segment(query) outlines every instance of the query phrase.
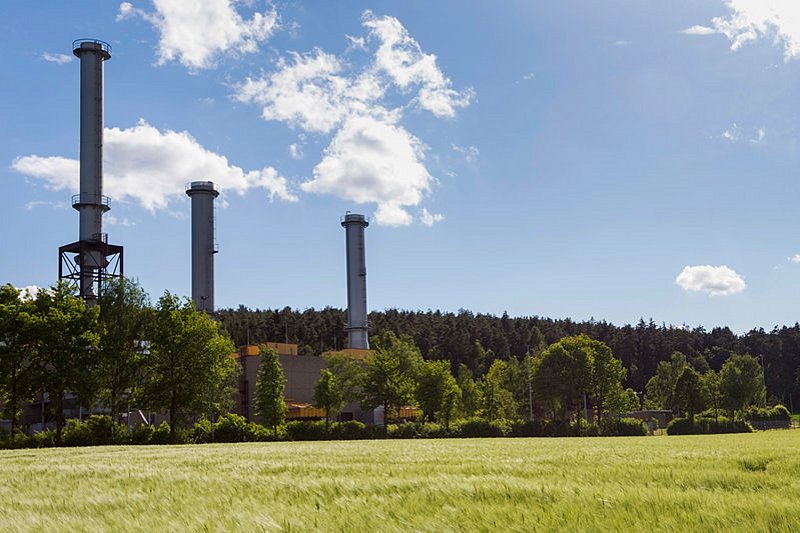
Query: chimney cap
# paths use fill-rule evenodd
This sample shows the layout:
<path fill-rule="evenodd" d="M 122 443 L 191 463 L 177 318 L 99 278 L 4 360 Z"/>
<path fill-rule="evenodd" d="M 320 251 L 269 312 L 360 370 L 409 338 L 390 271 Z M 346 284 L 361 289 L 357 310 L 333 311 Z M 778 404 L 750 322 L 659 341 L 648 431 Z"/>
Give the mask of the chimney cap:
<path fill-rule="evenodd" d="M 73 54 L 79 58 L 84 51 L 100 52 L 102 60 L 110 59 L 112 47 L 107 42 L 96 39 L 78 39 L 72 42 Z"/>

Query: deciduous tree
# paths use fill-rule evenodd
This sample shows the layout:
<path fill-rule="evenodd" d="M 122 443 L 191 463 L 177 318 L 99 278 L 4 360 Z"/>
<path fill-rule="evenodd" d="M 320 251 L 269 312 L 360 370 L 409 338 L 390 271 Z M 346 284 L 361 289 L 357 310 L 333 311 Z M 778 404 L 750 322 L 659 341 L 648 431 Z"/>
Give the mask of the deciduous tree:
<path fill-rule="evenodd" d="M 149 353 L 142 359 L 146 378 L 140 390 L 142 403 L 151 410 L 168 412 L 170 424 L 170 438 L 174 439 L 176 429 L 191 415 L 208 415 L 220 410 L 225 410 L 231 403 L 234 379 L 237 370 L 236 363 L 230 356 L 236 349 L 230 339 L 223 333 L 220 325 L 215 322 L 205 313 L 197 311 L 191 302 L 166 292 L 158 301 L 151 323 Z"/>
<path fill-rule="evenodd" d="M 283 423 L 287 409 L 284 398 L 285 384 L 285 379 L 278 352 L 263 345 L 260 348 L 260 364 L 256 383 L 255 396 L 255 412 L 262 419 L 262 423 L 277 432 L 277 426 Z"/>

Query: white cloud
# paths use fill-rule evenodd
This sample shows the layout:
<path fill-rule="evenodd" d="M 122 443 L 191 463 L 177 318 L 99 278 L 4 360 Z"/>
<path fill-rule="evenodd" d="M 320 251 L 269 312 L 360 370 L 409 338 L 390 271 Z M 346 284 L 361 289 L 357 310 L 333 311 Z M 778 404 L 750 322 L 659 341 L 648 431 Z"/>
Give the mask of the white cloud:
<path fill-rule="evenodd" d="M 48 62 L 60 64 L 65 64 L 69 63 L 73 60 L 74 56 L 72 55 L 57 53 L 55 54 L 47 52 L 42 53 L 42 59 Z"/>
<path fill-rule="evenodd" d="M 692 35 L 711 35 L 719 33 L 716 29 L 699 25 L 695 25 L 681 31 L 681 33 Z"/>
<path fill-rule="evenodd" d="M 452 145 L 452 149 L 457 152 L 464 154 L 465 158 L 468 163 L 474 163 L 477 159 L 477 157 L 480 153 L 478 148 L 474 146 L 463 147 L 453 144 Z"/>
<path fill-rule="evenodd" d="M 298 143 L 294 143 L 289 146 L 290 157 L 295 160 L 301 160 L 304 156 L 302 145 Z"/>
<path fill-rule="evenodd" d="M 32 210 L 39 207 L 49 207 L 61 209 L 65 209 L 68 207 L 67 203 L 63 202 L 44 201 L 38 200 L 27 202 L 24 206 L 26 210 Z"/>
<path fill-rule="evenodd" d="M 763 128 L 757 128 L 755 132 L 755 136 L 749 141 L 752 143 L 757 144 L 761 142 L 765 139 L 766 133 L 766 129 L 762 127 Z"/>
<path fill-rule="evenodd" d="M 313 169 L 314 178 L 300 185 L 305 192 L 332 194 L 357 203 L 375 203 L 379 206 L 374 216 L 378 224 L 393 226 L 409 225 L 412 221 L 411 215 L 403 207 L 418 205 L 431 186 L 433 179 L 423 164 L 424 147 L 420 141 L 400 125 L 369 116 L 356 116 L 346 120 L 325 151 L 322 161 Z"/>
<path fill-rule="evenodd" d="M 790 260 L 788 261 L 796 263 L 800 263 L 800 253 L 796 254 L 795 254 L 787 259 Z"/>
<path fill-rule="evenodd" d="M 19 296 L 21 301 L 31 300 L 35 298 L 40 291 L 49 291 L 51 290 L 35 285 L 29 285 L 22 287 L 15 287 L 19 292 Z"/>
<path fill-rule="evenodd" d="M 686 291 L 703 292 L 713 296 L 722 295 L 729 295 L 739 293 L 746 289 L 746 285 L 745 280 L 737 273 L 725 265 L 716 267 L 708 265 L 702 266 L 686 266 L 674 281 Z"/>
<path fill-rule="evenodd" d="M 457 109 L 469 104 L 473 95 L 471 88 L 460 93 L 452 88 L 452 82 L 438 68 L 435 55 L 425 53 L 398 20 L 392 17 L 377 17 L 367 10 L 362 17 L 362 24 L 368 31 L 368 37 L 346 36 L 349 42 L 348 51 L 357 49 L 371 55 L 367 63 L 359 67 L 319 48 L 305 54 L 291 53 L 278 61 L 274 70 L 235 86 L 234 96 L 238 101 L 259 105 L 263 119 L 284 122 L 294 129 L 332 136 L 313 172 L 313 178 L 301 184 L 302 190 L 312 193 L 330 194 L 358 203 L 374 203 L 378 205 L 374 217 L 377 224 L 396 226 L 409 225 L 414 221 L 407 208 L 419 205 L 435 181 L 424 164 L 425 148 L 422 142 L 401 125 L 404 110 L 412 103 L 438 117 L 454 117 Z M 302 145 L 294 144 L 289 147 L 291 157 L 302 155 Z M 400 106 L 389 102 L 389 98 L 405 100 Z"/>
<path fill-rule="evenodd" d="M 366 11 L 362 18 L 363 25 L 370 30 L 370 37 L 378 40 L 380 44 L 375 54 L 375 68 L 390 77 L 394 84 L 403 89 L 416 85 L 420 86 L 417 97 L 418 105 L 439 117 L 454 117 L 456 108 L 467 106 L 474 95 L 471 89 L 461 92 L 452 89 L 452 81 L 442 73 L 437 64 L 435 54 L 425 54 L 416 40 L 411 37 L 406 29 L 396 18 L 388 16 L 376 17 L 371 11 Z"/>
<path fill-rule="evenodd" d="M 432 214 L 424 207 L 420 216 L 420 222 L 429 227 L 433 226 L 434 223 L 442 221 L 445 218 L 443 214 Z"/>
<path fill-rule="evenodd" d="M 721 134 L 722 138 L 723 138 L 731 142 L 738 142 L 742 137 L 742 128 L 735 123 L 731 127 L 727 129 Z"/>
<path fill-rule="evenodd" d="M 114 215 L 109 213 L 104 216 L 104 222 L 110 225 L 118 225 L 126 227 L 131 227 L 136 225 L 136 223 L 130 220 L 126 217 L 124 217 L 120 220 Z"/>
<path fill-rule="evenodd" d="M 213 67 L 216 57 L 222 53 L 252 53 L 258 51 L 258 44 L 268 39 L 278 27 L 278 16 L 274 7 L 254 14 L 249 20 L 245 20 L 235 8 L 236 0 L 153 0 L 155 12 L 147 12 L 127 2 L 120 3 L 117 21 L 139 16 L 154 26 L 160 34 L 157 64 L 161 65 L 174 60 L 193 70 Z"/>
<path fill-rule="evenodd" d="M 698 35 L 723 34 L 731 43 L 731 50 L 737 50 L 747 43 L 762 38 L 772 39 L 773 43 L 783 47 L 784 57 L 787 61 L 800 56 L 800 3 L 795 0 L 726 0 L 726 6 L 730 11 L 730 15 L 713 18 L 709 26 L 696 25 L 684 30 L 683 33 Z"/>
<path fill-rule="evenodd" d="M 618 40 L 612 43 L 612 45 L 618 47 L 623 46 L 627 46 L 633 43 L 630 42 L 632 41 L 622 40 Z"/>
<path fill-rule="evenodd" d="M 307 131 L 322 133 L 327 133 L 340 124 L 346 116 L 355 113 L 376 113 L 385 111 L 374 106 L 373 102 L 383 95 L 383 89 L 372 75 L 366 74 L 352 79 L 341 74 L 342 65 L 338 58 L 318 49 L 306 55 L 291 53 L 291 61 L 282 58 L 273 73 L 259 79 L 248 79 L 237 87 L 235 96 L 237 100 L 262 105 L 262 117 L 266 120 L 282 121 Z"/>
<path fill-rule="evenodd" d="M 287 180 L 271 167 L 247 171 L 229 163 L 226 157 L 207 150 L 187 132 L 161 131 L 141 119 L 134 127 L 126 129 L 107 128 L 104 135 L 104 190 L 113 199 L 134 201 L 151 211 L 167 208 L 171 200 L 184 197 L 186 182 L 197 180 L 211 180 L 225 192 L 235 191 L 242 194 L 252 188 L 264 188 L 271 198 L 293 201 L 297 198 L 290 192 Z M 79 162 L 73 159 L 30 155 L 16 158 L 11 165 L 13 169 L 24 175 L 42 179 L 50 189 L 65 189 L 77 191 L 79 181 Z"/>

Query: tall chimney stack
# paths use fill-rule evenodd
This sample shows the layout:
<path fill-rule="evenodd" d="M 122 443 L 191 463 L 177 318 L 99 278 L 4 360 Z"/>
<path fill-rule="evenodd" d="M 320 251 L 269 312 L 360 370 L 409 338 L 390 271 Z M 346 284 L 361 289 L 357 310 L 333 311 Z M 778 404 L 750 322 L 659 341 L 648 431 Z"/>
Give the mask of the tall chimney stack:
<path fill-rule="evenodd" d="M 362 215 L 347 212 L 341 220 L 341 225 L 345 228 L 346 236 L 347 284 L 348 303 L 347 320 L 346 328 L 348 333 L 349 348 L 362 349 L 369 349 L 368 333 L 369 329 L 367 310 L 366 284 L 365 245 L 364 229 L 369 225 L 368 220 Z"/>
<path fill-rule="evenodd" d="M 192 272 L 192 299 L 197 310 L 209 313 L 214 313 L 214 255 L 217 251 L 214 239 L 214 199 L 220 194 L 211 181 L 196 181 L 191 183 L 186 193 L 191 199 L 191 240 Z"/>
<path fill-rule="evenodd" d="M 111 46 L 104 42 L 92 39 L 81 39 L 73 42 L 73 54 L 80 59 L 80 192 L 72 197 L 72 205 L 79 213 L 79 241 L 59 248 L 59 278 L 77 281 L 81 297 L 91 306 L 101 293 L 108 275 L 107 267 L 113 266 L 111 276 L 122 275 L 122 247 L 107 244 L 107 236 L 103 233 L 102 216 L 110 209 L 109 200 L 103 193 L 103 65 L 111 56 Z M 66 263 L 68 273 L 63 272 Z"/>

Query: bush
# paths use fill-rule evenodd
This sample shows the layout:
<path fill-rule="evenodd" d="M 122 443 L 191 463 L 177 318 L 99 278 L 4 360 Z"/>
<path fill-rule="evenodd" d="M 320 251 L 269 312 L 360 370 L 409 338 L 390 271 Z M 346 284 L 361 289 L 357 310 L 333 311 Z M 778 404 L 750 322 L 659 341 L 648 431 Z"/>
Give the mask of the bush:
<path fill-rule="evenodd" d="M 149 441 L 149 444 L 167 444 L 171 443 L 170 434 L 170 426 L 165 420 L 158 427 L 152 431 Z"/>
<path fill-rule="evenodd" d="M 190 431 L 190 441 L 197 444 L 212 443 L 212 425 L 210 421 L 204 418 L 194 424 L 194 425 Z"/>
<path fill-rule="evenodd" d="M 461 422 L 461 423 L 454 427 L 453 436 L 460 437 L 503 437 L 509 435 L 511 431 L 511 426 L 509 422 L 505 420 L 499 420 L 490 422 L 484 419 L 478 418 L 471 418 Z"/>
<path fill-rule="evenodd" d="M 87 425 L 83 424 L 78 419 L 69 419 L 62 430 L 61 441 L 62 446 L 72 447 L 73 446 L 87 446 L 92 445 L 92 438 L 91 431 Z"/>
<path fill-rule="evenodd" d="M 344 440 L 358 440 L 380 438 L 383 436 L 382 428 L 375 426 L 368 426 L 361 422 L 352 420 L 350 421 L 340 422 L 331 424 L 330 433 L 332 438 Z"/>
<path fill-rule="evenodd" d="M 143 445 L 150 444 L 155 429 L 150 425 L 144 424 L 135 425 L 131 430 L 130 439 L 131 444 L 138 445 Z"/>
<path fill-rule="evenodd" d="M 285 426 L 287 435 L 290 440 L 297 441 L 329 440 L 332 436 L 327 432 L 325 421 L 290 421 Z"/>
<path fill-rule="evenodd" d="M 648 432 L 646 424 L 640 420 L 632 418 L 623 418 L 619 419 L 603 420 L 600 425 L 600 431 L 603 436 L 646 436 Z"/>
<path fill-rule="evenodd" d="M 390 425 L 387 429 L 387 436 L 390 438 L 440 438 L 449 436 L 449 432 L 441 425 L 434 423 L 421 423 L 409 422 L 398 425 Z"/>
<path fill-rule="evenodd" d="M 750 421 L 787 421 L 791 420 L 791 415 L 788 409 L 782 405 L 777 405 L 771 408 L 763 408 L 752 406 L 743 411 L 743 419 Z"/>
<path fill-rule="evenodd" d="M 255 441 L 256 425 L 252 423 L 248 423 L 244 417 L 234 414 L 227 414 L 222 416 L 218 419 L 217 423 L 213 425 L 213 431 L 211 436 L 214 442 L 228 443 L 233 442 L 246 442 Z"/>
<path fill-rule="evenodd" d="M 673 435 L 715 434 L 730 433 L 748 433 L 754 431 L 748 422 L 737 420 L 732 421 L 725 417 L 720 417 L 718 421 L 714 419 L 704 418 L 697 418 L 693 421 L 687 418 L 675 418 L 667 425 L 667 435 Z"/>

